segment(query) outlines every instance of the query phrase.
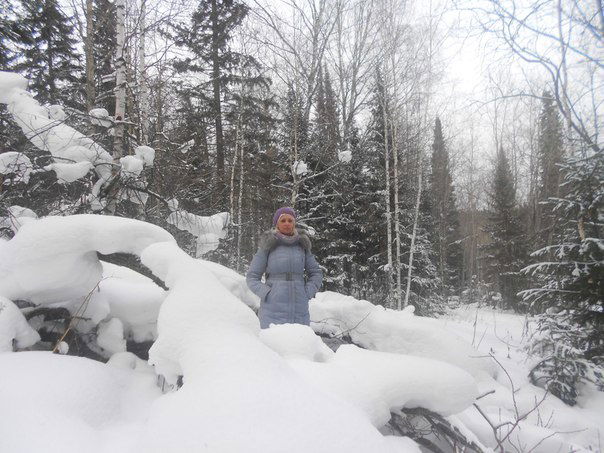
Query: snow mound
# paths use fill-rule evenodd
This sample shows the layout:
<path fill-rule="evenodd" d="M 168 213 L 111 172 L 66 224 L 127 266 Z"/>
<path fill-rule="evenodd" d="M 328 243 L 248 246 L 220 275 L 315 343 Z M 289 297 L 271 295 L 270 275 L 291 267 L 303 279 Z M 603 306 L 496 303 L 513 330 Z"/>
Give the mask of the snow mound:
<path fill-rule="evenodd" d="M 155 384 L 155 378 L 151 375 L 109 366 L 93 360 L 44 352 L 21 352 L 12 354 L 0 354 L 0 402 L 0 452 L 84 452 L 129 451 L 128 444 L 138 435 L 143 417 L 151 404 L 161 393 Z"/>
<path fill-rule="evenodd" d="M 118 352 L 110 357 L 106 365 L 121 369 L 132 370 L 141 373 L 148 374 L 154 377 L 156 376 L 153 368 L 145 361 L 141 359 L 131 352 Z"/>
<path fill-rule="evenodd" d="M 172 243 L 158 243 L 148 247 L 141 256 L 141 261 L 168 285 L 170 291 L 160 310 L 158 325 L 158 338 L 150 350 L 150 363 L 171 381 L 179 374 L 184 374 L 184 385 L 176 392 L 158 399 L 153 407 L 144 433 L 137 447 L 137 451 L 156 452 L 173 451 L 182 452 L 198 450 L 201 444 L 206 451 L 259 452 L 275 451 L 302 452 L 417 452 L 417 446 L 407 439 L 400 441 L 384 437 L 369 421 L 363 412 L 344 401 L 311 385 L 297 373 L 277 354 L 264 345 L 259 339 L 259 322 L 252 312 L 232 294 L 198 261 L 190 257 Z M 237 435 L 232 436 L 232 427 L 236 427 Z"/>
<path fill-rule="evenodd" d="M 199 259 L 198 261 L 207 269 L 211 271 L 220 282 L 225 287 L 236 297 L 242 301 L 251 308 L 257 311 L 260 305 L 260 301 L 259 297 L 252 293 L 247 284 L 246 277 L 227 267 L 215 262 Z"/>
<path fill-rule="evenodd" d="M 12 301 L 0 296 L 0 352 L 13 352 L 13 340 L 18 349 L 22 349 L 31 346 L 40 340 L 39 334 L 31 327 L 19 309 Z"/>
<path fill-rule="evenodd" d="M 123 325 L 119 319 L 115 318 L 109 320 L 98 325 L 97 340 L 97 344 L 107 353 L 109 357 L 116 353 L 122 352 L 126 352 L 126 341 L 124 338 L 124 330 Z"/>
<path fill-rule="evenodd" d="M 119 319 L 123 326 L 125 336 L 139 342 L 153 340 L 157 337 L 156 324 L 160 307 L 166 296 L 166 292 L 150 279 L 128 268 L 101 261 L 103 269 L 103 278 L 99 285 L 99 291 L 94 293 L 92 297 L 91 306 L 106 302 L 108 308 L 107 312 L 113 317 Z"/>
<path fill-rule="evenodd" d="M 317 294 L 310 304 L 311 325 L 316 333 L 336 336 L 349 335 L 354 343 L 372 350 L 397 353 L 430 358 L 446 362 L 468 371 L 473 376 L 478 377 L 484 374 L 495 376 L 497 371 L 495 364 L 489 359 L 483 357 L 469 344 L 450 332 L 444 331 L 437 320 L 416 316 L 409 310 L 401 312 L 374 305 L 367 301 L 329 291 Z"/>
<path fill-rule="evenodd" d="M 443 362 L 418 357 L 364 350 L 353 345 L 344 345 L 325 363 L 318 363 L 305 360 L 290 361 L 290 365 L 311 382 L 362 410 L 377 428 L 384 426 L 389 421 L 391 412 L 404 408 L 422 407 L 446 415 L 454 414 L 464 410 L 473 403 L 478 394 L 478 388 L 472 376 L 458 368 Z"/>
<path fill-rule="evenodd" d="M 108 216 L 86 215 L 76 215 L 64 217 L 48 217 L 30 222 L 22 226 L 11 241 L 0 243 L 0 295 L 13 300 L 18 299 L 29 300 L 35 303 L 49 303 L 60 302 L 86 296 L 102 279 L 102 267 L 96 252 L 107 254 L 121 252 L 139 255 L 144 248 L 155 242 L 174 241 L 171 235 L 159 227 L 137 220 Z"/>
<path fill-rule="evenodd" d="M 267 329 L 260 330 L 260 340 L 266 345 L 283 357 L 287 359 L 301 358 L 312 361 L 325 362 L 334 354 L 312 330 L 308 326 L 295 324 L 284 324 L 280 325 L 274 325 Z"/>

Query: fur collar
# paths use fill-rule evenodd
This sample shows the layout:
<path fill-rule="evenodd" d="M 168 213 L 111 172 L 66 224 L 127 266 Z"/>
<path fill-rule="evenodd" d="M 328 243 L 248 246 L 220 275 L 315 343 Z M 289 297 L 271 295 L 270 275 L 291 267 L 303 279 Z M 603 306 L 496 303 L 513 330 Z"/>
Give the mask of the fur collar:
<path fill-rule="evenodd" d="M 277 246 L 279 241 L 274 235 L 275 229 L 271 229 L 262 233 L 260 237 L 259 245 L 260 249 L 266 250 L 270 252 Z M 311 242 L 309 237 L 307 231 L 299 227 L 295 229 L 297 229 L 299 236 L 299 243 L 302 248 L 307 251 L 311 252 Z"/>

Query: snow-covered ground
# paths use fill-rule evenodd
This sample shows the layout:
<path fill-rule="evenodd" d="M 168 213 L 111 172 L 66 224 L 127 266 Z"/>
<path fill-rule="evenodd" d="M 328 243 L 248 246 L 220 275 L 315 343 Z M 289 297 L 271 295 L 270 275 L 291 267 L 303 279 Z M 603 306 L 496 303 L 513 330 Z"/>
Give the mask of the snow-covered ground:
<path fill-rule="evenodd" d="M 573 409 L 548 394 L 540 404 L 544 391 L 530 384 L 526 378 L 530 362 L 522 350 L 527 324 L 522 316 L 464 306 L 441 319 L 417 317 L 410 308 L 399 312 L 331 292 L 319 293 L 311 303 L 312 326 L 284 325 L 261 331 L 254 310 L 259 302 L 247 289 L 244 277 L 219 265 L 190 257 L 177 246 L 170 233 L 141 221 L 105 216 L 80 215 L 29 220 L 19 227 L 14 238 L 0 244 L 0 452 L 284 452 L 420 452 L 415 441 L 388 433 L 389 414 L 407 408 L 424 408 L 442 415 L 485 451 L 500 450 L 490 425 L 501 425 L 497 434 L 505 451 L 561 452 L 599 449 L 604 412 L 602 393 L 586 392 Z M 40 339 L 14 303 L 19 300 L 50 307 L 63 306 L 82 320 L 72 328 L 94 336 L 89 345 L 109 359 L 107 363 L 47 352 L 23 351 Z M 95 253 L 133 253 L 167 287 L 167 291 L 133 270 L 102 263 Z M 125 351 L 125 339 L 154 340 L 147 363 Z M 356 345 L 343 345 L 334 353 L 315 334 L 350 337 Z M 179 390 L 162 393 L 158 384 L 158 373 L 173 385 L 182 374 L 184 382 Z"/>
<path fill-rule="evenodd" d="M 496 423 L 508 420 L 516 420 L 528 414 L 510 436 L 513 445 L 509 447 L 510 451 L 534 452 L 575 451 L 585 448 L 591 451 L 602 451 L 604 444 L 604 393 L 585 385 L 576 407 L 570 407 L 552 395 L 546 395 L 544 390 L 531 384 L 528 378 L 529 369 L 540 358 L 527 356 L 524 347 L 534 327 L 528 317 L 518 314 L 469 304 L 452 311 L 449 316 L 437 320 L 446 331 L 455 333 L 476 347 L 481 354 L 491 354 L 500 363 L 496 381 L 479 383 L 482 394 L 490 390 L 496 391 L 475 403 Z M 493 438 L 491 429 L 475 408 L 471 407 L 457 417 L 476 433 L 483 433 L 481 439 Z M 484 441 L 489 445 L 494 446 L 492 442 Z"/>

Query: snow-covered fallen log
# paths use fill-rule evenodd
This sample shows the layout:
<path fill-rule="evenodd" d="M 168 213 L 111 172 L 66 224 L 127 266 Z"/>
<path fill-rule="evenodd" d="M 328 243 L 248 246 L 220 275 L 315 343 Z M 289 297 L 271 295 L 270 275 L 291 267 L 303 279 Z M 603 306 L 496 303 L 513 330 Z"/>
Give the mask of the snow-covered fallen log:
<path fill-rule="evenodd" d="M 337 293 L 327 291 L 317 294 L 310 304 L 311 325 L 316 333 L 340 337 L 345 335 L 350 337 L 355 344 L 373 350 L 430 358 L 449 363 L 469 372 L 477 378 L 486 375 L 496 376 L 497 366 L 488 358 L 483 357 L 469 344 L 450 332 L 444 331 L 437 319 L 415 316 L 412 310 L 397 311 Z"/>

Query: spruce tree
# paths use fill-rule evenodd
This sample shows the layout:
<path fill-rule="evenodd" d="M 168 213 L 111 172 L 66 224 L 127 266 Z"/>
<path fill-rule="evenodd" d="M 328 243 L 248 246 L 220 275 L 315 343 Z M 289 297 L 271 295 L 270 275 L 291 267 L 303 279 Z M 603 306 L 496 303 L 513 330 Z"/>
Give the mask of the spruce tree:
<path fill-rule="evenodd" d="M 538 318 L 538 329 L 529 348 L 542 358 L 531 371 L 530 377 L 534 384 L 543 386 L 568 404 L 575 405 L 580 382 L 591 381 L 603 388 L 602 371 L 604 357 L 604 152 L 600 151 L 585 158 L 567 158 L 562 166 L 564 198 L 551 198 L 548 202 L 551 212 L 556 215 L 560 225 L 550 244 L 531 254 L 539 261 L 522 270 L 533 278 L 534 287 L 520 293 L 533 312 L 541 313 Z"/>
<path fill-rule="evenodd" d="M 14 69 L 15 61 L 18 54 L 17 49 L 19 44 L 28 43 L 30 39 L 22 24 L 22 18 L 18 15 L 13 6 L 9 3 L 0 3 L 0 71 L 10 71 Z M 15 125 L 7 111 L 6 106 L 2 104 L 0 107 L 0 150 L 12 151 L 16 149 L 19 139 L 22 143 L 24 138 L 20 128 Z"/>
<path fill-rule="evenodd" d="M 444 297 L 459 284 L 462 265 L 462 252 L 459 240 L 459 218 L 456 203 L 456 199 L 453 185 L 448 151 L 446 147 L 440 119 L 436 117 L 434 132 L 434 141 L 432 145 L 430 188 L 429 192 L 432 206 L 432 216 L 434 220 L 435 232 L 435 248 L 437 255 L 437 264 L 441 282 L 441 293 Z"/>
<path fill-rule="evenodd" d="M 234 205 L 232 234 L 223 243 L 223 263 L 239 270 L 244 263 L 250 259 L 256 251 L 257 225 L 265 223 L 264 219 L 271 216 L 275 209 L 274 203 L 279 201 L 281 193 L 275 191 L 274 186 L 280 185 L 284 178 L 283 171 L 288 167 L 275 159 L 271 159 L 270 155 L 276 152 L 277 144 L 275 133 L 277 122 L 276 116 L 278 104 L 271 92 L 271 81 L 263 75 L 262 68 L 254 58 L 242 58 L 238 67 L 233 71 L 229 102 L 225 106 L 225 118 L 231 127 L 225 130 L 225 142 L 232 144 L 234 155 L 231 177 Z"/>
<path fill-rule="evenodd" d="M 94 0 L 93 9 L 93 24 L 94 28 L 93 43 L 93 55 L 95 70 L 95 107 L 104 108 L 108 111 L 110 115 L 114 115 L 115 111 L 115 66 L 114 62 L 116 50 L 116 12 L 115 3 L 110 0 Z"/>
<path fill-rule="evenodd" d="M 498 149 L 495 162 L 492 182 L 489 193 L 489 211 L 488 222 L 483 230 L 490 235 L 490 242 L 481 248 L 485 251 L 486 271 L 486 276 L 497 288 L 502 297 L 502 304 L 504 308 L 518 308 L 516 294 L 521 287 L 521 276 L 519 272 L 524 265 L 526 258 L 526 238 L 518 214 L 518 208 L 516 200 L 516 192 L 508 160 L 502 147 Z"/>
<path fill-rule="evenodd" d="M 10 71 L 13 67 L 14 61 L 17 56 L 17 47 L 18 43 L 28 43 L 30 39 L 22 24 L 23 18 L 19 16 L 10 3 L 2 3 L 0 6 L 0 71 Z"/>
<path fill-rule="evenodd" d="M 356 207 L 354 219 L 361 227 L 361 232 L 358 249 L 354 257 L 354 269 L 360 297 L 368 299 L 375 303 L 384 304 L 389 296 L 389 286 L 384 271 L 384 267 L 387 262 L 387 242 L 386 231 L 384 227 L 386 210 L 383 191 L 385 174 L 384 151 L 385 130 L 384 119 L 384 106 L 388 106 L 383 79 L 378 69 L 369 104 L 371 113 L 366 133 L 366 140 L 357 145 L 358 152 L 353 154 L 353 163 L 358 172 L 359 182 L 356 186 L 354 196 Z M 391 134 L 391 128 L 387 127 L 387 134 Z"/>
<path fill-rule="evenodd" d="M 306 155 L 309 144 L 309 125 L 305 120 L 301 98 L 296 92 L 294 87 L 290 85 L 288 89 L 284 104 L 281 109 L 283 111 L 282 132 L 282 146 L 289 154 L 293 155 L 296 149 L 299 155 Z"/>
<path fill-rule="evenodd" d="M 563 157 L 562 125 L 559 113 L 551 93 L 545 91 L 542 96 L 542 108 L 539 119 L 538 151 L 539 179 L 537 213 L 537 225 L 538 243 L 543 246 L 551 244 L 558 224 L 556 215 L 552 211 L 552 205 L 545 202 L 551 197 L 559 197 L 561 180 L 560 167 Z"/>
<path fill-rule="evenodd" d="M 176 68 L 183 72 L 204 73 L 209 75 L 208 81 L 200 86 L 191 88 L 190 95 L 209 101 L 208 116 L 214 124 L 214 129 L 216 148 L 216 164 L 218 180 L 224 182 L 225 172 L 225 157 L 224 118 L 223 105 L 225 94 L 233 80 L 233 69 L 239 65 L 242 58 L 249 58 L 231 49 L 230 44 L 234 31 L 241 23 L 247 14 L 249 9 L 244 3 L 234 0 L 200 0 L 197 9 L 193 14 L 190 25 L 183 25 L 175 26 L 175 39 L 177 45 L 185 47 L 192 53 L 193 57 L 180 60 L 176 63 Z M 205 92 L 203 96 L 199 96 L 201 91 Z"/>
<path fill-rule="evenodd" d="M 24 11 L 22 25 L 29 36 L 29 40 L 19 45 L 23 53 L 23 61 L 16 66 L 17 70 L 23 72 L 30 80 L 29 88 L 40 102 L 49 104 L 62 103 L 75 107 L 82 107 L 82 69 L 76 49 L 77 40 L 73 37 L 74 27 L 62 11 L 56 0 L 21 0 L 21 6 Z"/>
<path fill-rule="evenodd" d="M 325 143 L 325 151 L 328 156 L 330 155 L 337 158 L 338 152 L 340 151 L 341 141 L 339 122 L 340 114 L 339 116 L 338 100 L 332 86 L 330 76 L 326 66 L 324 72 L 324 77 L 323 81 L 324 85 L 325 101 L 325 110 L 324 112 L 323 123 Z"/>
<path fill-rule="evenodd" d="M 338 164 L 337 151 L 338 136 L 333 135 L 339 129 L 333 124 L 334 118 L 330 116 L 337 111 L 333 94 L 326 82 L 328 74 L 320 70 L 317 76 L 317 91 L 315 99 L 315 113 L 311 127 L 311 144 L 306 153 L 302 155 L 310 170 L 303 181 L 299 194 L 299 207 L 308 216 L 310 225 L 318 232 L 315 240 L 318 257 L 327 271 L 324 276 L 325 289 L 343 291 L 347 280 L 344 270 L 344 263 L 351 255 L 345 235 L 345 225 L 350 223 L 348 215 L 342 210 L 345 197 L 341 182 L 345 170 Z"/>

